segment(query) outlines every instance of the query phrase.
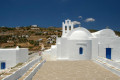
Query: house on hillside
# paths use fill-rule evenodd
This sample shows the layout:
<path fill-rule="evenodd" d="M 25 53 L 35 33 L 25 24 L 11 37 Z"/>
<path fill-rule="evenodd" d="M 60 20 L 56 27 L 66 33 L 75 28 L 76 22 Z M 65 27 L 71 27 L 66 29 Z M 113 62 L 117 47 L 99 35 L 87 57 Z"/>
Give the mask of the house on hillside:
<path fill-rule="evenodd" d="M 31 25 L 31 30 L 39 30 L 39 29 L 38 25 Z"/>
<path fill-rule="evenodd" d="M 51 38 L 48 38 L 46 43 L 47 43 L 51 44 L 55 42 L 55 39 L 50 37 Z"/>

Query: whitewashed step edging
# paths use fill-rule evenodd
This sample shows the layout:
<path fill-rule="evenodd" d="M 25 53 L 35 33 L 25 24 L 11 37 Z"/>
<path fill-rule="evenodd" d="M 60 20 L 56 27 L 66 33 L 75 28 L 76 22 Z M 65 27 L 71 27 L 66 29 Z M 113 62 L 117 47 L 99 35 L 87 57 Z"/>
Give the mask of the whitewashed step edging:
<path fill-rule="evenodd" d="M 43 60 L 40 64 L 36 65 L 38 66 L 34 68 L 36 69 L 32 69 L 34 70 L 23 80 L 32 80 L 33 77 L 40 68 L 46 61 L 45 59 L 44 62 Z"/>
<path fill-rule="evenodd" d="M 12 74 L 2 79 L 3 80 L 16 80 L 23 76 L 34 64 L 42 59 L 42 56 L 40 56 L 40 57 L 31 61 L 27 64 L 18 70 L 16 71 Z"/>

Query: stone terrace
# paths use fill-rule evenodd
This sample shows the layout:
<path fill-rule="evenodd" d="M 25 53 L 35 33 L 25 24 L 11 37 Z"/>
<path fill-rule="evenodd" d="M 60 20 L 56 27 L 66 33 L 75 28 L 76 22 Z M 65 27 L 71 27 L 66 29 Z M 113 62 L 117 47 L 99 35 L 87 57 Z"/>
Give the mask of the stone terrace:
<path fill-rule="evenodd" d="M 91 61 L 83 60 L 79 61 L 47 61 L 35 75 L 33 78 L 33 80 L 120 80 L 120 77 L 119 77 L 111 72 L 107 70 L 99 65 Z"/>

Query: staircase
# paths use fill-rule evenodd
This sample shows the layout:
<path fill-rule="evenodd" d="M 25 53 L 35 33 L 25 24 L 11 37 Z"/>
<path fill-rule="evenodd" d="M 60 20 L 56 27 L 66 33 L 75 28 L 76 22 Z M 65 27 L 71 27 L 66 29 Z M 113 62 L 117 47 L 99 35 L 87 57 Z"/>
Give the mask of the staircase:
<path fill-rule="evenodd" d="M 39 68 L 39 65 L 44 63 L 46 61 L 44 60 L 40 60 L 42 61 L 38 62 L 31 67 L 22 77 L 17 80 L 32 80 L 32 78 L 34 75 L 41 66 Z M 32 75 L 31 77 L 31 73 L 35 73 Z M 35 70 L 36 68 L 37 70 Z"/>
<path fill-rule="evenodd" d="M 98 57 L 94 62 L 100 65 L 109 70 L 115 74 L 119 76 L 120 76 L 120 63 L 115 62 L 111 60 L 101 57 Z"/>
<path fill-rule="evenodd" d="M 1 79 L 4 80 L 32 80 L 32 78 L 36 73 L 38 70 L 39 68 L 40 70 L 40 68 L 46 61 L 47 60 L 43 60 L 42 57 L 43 56 L 38 56 L 34 58 L 24 65 L 16 70 L 16 71 L 9 75 Z"/>

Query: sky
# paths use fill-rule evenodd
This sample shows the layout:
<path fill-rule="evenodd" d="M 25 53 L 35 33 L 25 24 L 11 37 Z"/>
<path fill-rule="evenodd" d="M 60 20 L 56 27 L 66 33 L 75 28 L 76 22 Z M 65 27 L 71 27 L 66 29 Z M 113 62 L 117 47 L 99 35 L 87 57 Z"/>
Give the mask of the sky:
<path fill-rule="evenodd" d="M 36 24 L 41 27 L 48 27 L 50 26 L 61 27 L 64 20 L 69 19 L 73 21 L 76 21 L 81 23 L 81 26 L 90 29 L 103 29 L 107 27 L 105 26 L 109 26 L 109 28 L 116 30 L 120 30 L 120 0 L 0 0 L 0 26 L 14 27 L 19 26 L 27 26 Z"/>

